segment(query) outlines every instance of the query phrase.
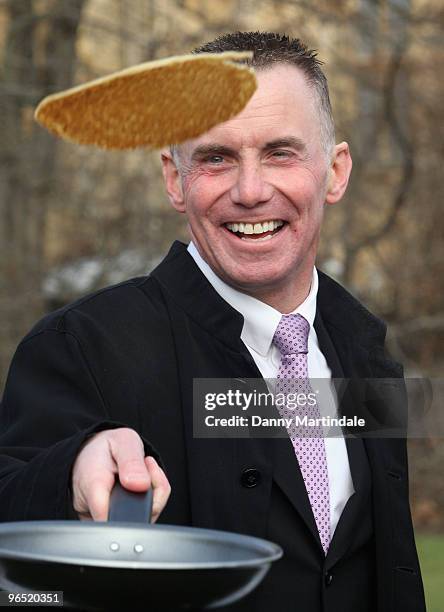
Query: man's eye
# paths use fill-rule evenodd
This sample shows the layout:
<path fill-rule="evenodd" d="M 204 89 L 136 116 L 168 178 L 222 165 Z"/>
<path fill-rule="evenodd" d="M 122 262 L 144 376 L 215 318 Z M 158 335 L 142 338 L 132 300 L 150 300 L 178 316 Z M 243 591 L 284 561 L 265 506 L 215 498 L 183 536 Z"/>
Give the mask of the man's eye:
<path fill-rule="evenodd" d="M 225 158 L 221 155 L 210 155 L 212 156 L 208 156 L 205 161 L 211 164 L 215 164 L 215 165 L 223 163 L 224 159 Z"/>
<path fill-rule="evenodd" d="M 291 154 L 289 151 L 281 150 L 277 150 L 272 152 L 272 156 L 276 158 L 286 158 L 292 155 Z"/>

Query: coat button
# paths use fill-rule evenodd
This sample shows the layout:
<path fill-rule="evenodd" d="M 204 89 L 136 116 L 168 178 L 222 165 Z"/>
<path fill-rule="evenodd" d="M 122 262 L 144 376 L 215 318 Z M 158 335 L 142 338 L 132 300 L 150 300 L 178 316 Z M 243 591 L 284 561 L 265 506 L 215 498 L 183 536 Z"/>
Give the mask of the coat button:
<path fill-rule="evenodd" d="M 241 475 L 241 483 L 243 487 L 250 488 L 256 487 L 260 483 L 261 479 L 261 474 L 257 469 L 253 468 L 248 468 L 243 471 Z"/>
<path fill-rule="evenodd" d="M 330 586 L 333 580 L 333 576 L 332 573 L 328 572 L 326 572 L 324 577 L 325 585 L 326 587 Z"/>

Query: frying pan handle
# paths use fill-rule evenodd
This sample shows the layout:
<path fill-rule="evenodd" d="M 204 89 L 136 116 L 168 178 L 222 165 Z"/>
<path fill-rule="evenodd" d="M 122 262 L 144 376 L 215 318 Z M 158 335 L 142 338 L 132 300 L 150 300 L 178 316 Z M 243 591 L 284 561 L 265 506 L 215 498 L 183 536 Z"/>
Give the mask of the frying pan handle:
<path fill-rule="evenodd" d="M 111 521 L 130 522 L 143 523 L 150 523 L 151 519 L 153 499 L 153 492 L 151 487 L 147 492 L 139 493 L 130 492 L 122 487 L 118 480 L 117 480 L 111 493 L 110 500 L 110 504 L 108 520 Z"/>

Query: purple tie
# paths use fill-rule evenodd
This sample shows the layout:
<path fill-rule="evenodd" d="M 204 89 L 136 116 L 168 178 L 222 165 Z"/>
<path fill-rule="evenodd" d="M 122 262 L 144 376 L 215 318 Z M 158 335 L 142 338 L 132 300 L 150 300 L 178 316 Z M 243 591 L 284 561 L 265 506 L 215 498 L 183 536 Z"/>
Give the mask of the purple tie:
<path fill-rule="evenodd" d="M 323 549 L 326 555 L 330 542 L 330 509 L 328 473 L 325 446 L 322 428 L 293 424 L 288 430 L 305 484 Z M 282 316 L 274 336 L 273 341 L 281 353 L 281 361 L 277 380 L 276 393 L 284 394 L 313 393 L 308 377 L 307 355 L 308 351 L 308 337 L 310 325 L 302 315 L 296 314 Z M 315 401 L 312 406 L 308 401 L 306 405 L 298 406 L 293 410 L 286 406 L 278 406 L 281 417 L 296 417 L 320 418 L 319 407 Z"/>

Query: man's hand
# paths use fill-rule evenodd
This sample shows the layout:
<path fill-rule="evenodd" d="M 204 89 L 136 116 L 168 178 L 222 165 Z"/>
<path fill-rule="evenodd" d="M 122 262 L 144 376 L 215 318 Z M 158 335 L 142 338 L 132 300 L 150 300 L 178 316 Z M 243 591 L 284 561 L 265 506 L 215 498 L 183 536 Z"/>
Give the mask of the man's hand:
<path fill-rule="evenodd" d="M 166 504 L 171 491 L 170 485 L 163 471 L 152 456 L 145 457 L 143 442 L 139 436 L 134 430 L 127 428 L 101 431 L 87 441 L 79 453 L 74 464 L 72 478 L 73 505 L 81 520 L 88 520 L 106 521 L 108 517 L 110 494 L 115 482 L 115 477 L 117 473 L 121 484 L 124 488 L 134 492 L 144 492 L 153 486 L 153 501 L 152 522 L 156 521 Z"/>

